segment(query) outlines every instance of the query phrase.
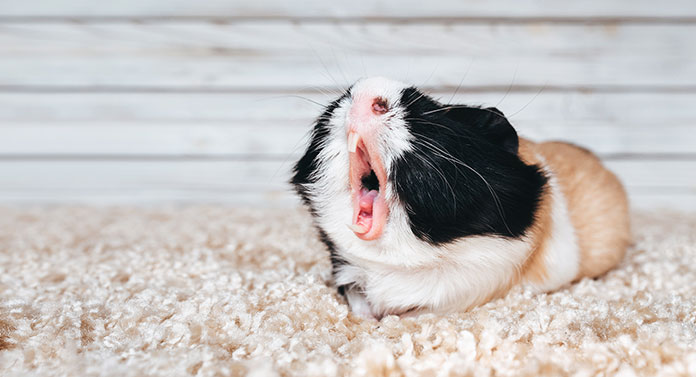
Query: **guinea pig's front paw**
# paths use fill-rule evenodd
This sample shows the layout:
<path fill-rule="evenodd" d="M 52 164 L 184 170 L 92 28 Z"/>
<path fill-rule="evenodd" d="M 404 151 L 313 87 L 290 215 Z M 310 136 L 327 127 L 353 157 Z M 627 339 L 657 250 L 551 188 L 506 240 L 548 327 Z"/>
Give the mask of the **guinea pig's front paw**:
<path fill-rule="evenodd" d="M 356 315 L 362 319 L 367 320 L 372 320 L 379 321 L 379 318 L 378 318 L 371 312 L 369 307 L 365 306 L 358 306 L 354 309 L 351 305 L 351 311 Z"/>
<path fill-rule="evenodd" d="M 372 311 L 369 303 L 365 295 L 361 293 L 357 287 L 350 287 L 345 290 L 345 296 L 348 302 L 350 308 L 353 313 L 363 319 L 379 320 Z"/>

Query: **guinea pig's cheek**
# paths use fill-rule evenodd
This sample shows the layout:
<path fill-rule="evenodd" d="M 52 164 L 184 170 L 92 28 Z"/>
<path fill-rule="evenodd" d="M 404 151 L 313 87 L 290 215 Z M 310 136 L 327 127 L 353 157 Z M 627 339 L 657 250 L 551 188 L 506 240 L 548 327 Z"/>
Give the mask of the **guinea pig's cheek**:
<path fill-rule="evenodd" d="M 373 207 L 373 213 L 372 226 L 370 231 L 367 235 L 369 238 L 366 239 L 374 239 L 379 238 L 382 234 L 385 225 L 387 221 L 388 213 L 388 207 L 384 197 L 384 194 L 380 193 L 380 195 L 375 199 Z"/>

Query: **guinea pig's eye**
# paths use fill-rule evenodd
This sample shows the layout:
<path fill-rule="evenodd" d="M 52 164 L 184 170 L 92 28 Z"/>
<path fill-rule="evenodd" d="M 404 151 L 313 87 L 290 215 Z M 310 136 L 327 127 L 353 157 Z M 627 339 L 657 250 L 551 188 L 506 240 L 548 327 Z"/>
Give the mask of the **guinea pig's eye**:
<path fill-rule="evenodd" d="M 372 109 L 375 114 L 380 115 L 385 114 L 389 110 L 387 101 L 384 98 L 378 97 L 376 98 L 375 98 L 372 105 Z"/>

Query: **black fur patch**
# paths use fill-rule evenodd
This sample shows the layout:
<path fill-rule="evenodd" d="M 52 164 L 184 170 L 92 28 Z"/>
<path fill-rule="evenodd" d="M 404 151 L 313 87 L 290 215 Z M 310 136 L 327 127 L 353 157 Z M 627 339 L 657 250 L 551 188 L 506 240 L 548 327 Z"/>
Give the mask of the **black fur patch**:
<path fill-rule="evenodd" d="M 337 267 L 348 263 L 338 255 L 336 247 L 334 242 L 330 239 L 326 233 L 321 227 L 317 226 L 318 231 L 320 239 L 326 246 L 330 253 L 330 258 L 332 265 L 332 273 L 335 274 Z"/>
<path fill-rule="evenodd" d="M 312 131 L 310 143 L 306 152 L 295 165 L 293 169 L 294 174 L 290 181 L 296 191 L 313 216 L 316 216 L 316 210 L 312 202 L 310 195 L 305 185 L 310 184 L 315 182 L 315 177 L 319 168 L 318 156 L 321 150 L 321 147 L 328 137 L 330 129 L 328 123 L 339 104 L 348 94 L 348 92 L 327 106 L 322 114 L 317 120 Z M 332 266 L 332 273 L 335 274 L 337 268 L 347 262 L 339 257 L 334 242 L 321 227 L 316 226 L 319 233 L 320 239 L 326 246 L 330 254 Z M 344 290 L 339 288 L 339 291 L 342 295 Z"/>
<path fill-rule="evenodd" d="M 327 106 L 322 114 L 316 121 L 313 128 L 309 145 L 305 153 L 295 165 L 293 169 L 293 176 L 290 181 L 293 186 L 305 204 L 310 210 L 314 215 L 315 211 L 310 199 L 305 185 L 310 184 L 315 182 L 315 176 L 319 168 L 318 156 L 322 146 L 326 140 L 330 132 L 330 127 L 328 123 L 339 104 L 348 94 L 348 91 L 345 94 Z"/>
<path fill-rule="evenodd" d="M 412 151 L 407 152 L 396 161 L 389 179 L 394 184 L 398 198 L 406 208 L 411 228 L 415 235 L 426 242 L 437 245 L 449 242 L 462 237 L 476 235 L 493 235 L 505 237 L 519 237 L 531 226 L 547 178 L 538 167 L 526 165 L 517 155 L 518 139 L 516 132 L 499 110 L 464 106 L 449 108 L 438 103 L 414 88 L 403 90 L 401 102 L 406 111 L 406 119 L 410 133 L 414 138 Z"/>

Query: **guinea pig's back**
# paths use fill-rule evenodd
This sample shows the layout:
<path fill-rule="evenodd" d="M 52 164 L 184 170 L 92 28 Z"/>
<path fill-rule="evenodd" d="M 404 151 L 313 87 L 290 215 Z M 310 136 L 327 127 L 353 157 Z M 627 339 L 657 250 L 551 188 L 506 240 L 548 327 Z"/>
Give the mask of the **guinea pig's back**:
<path fill-rule="evenodd" d="M 565 198 L 572 223 L 576 231 L 580 253 L 580 270 L 577 278 L 598 276 L 612 268 L 622 259 L 631 240 L 628 199 L 625 190 L 618 178 L 602 164 L 598 157 L 586 149 L 563 142 L 546 142 L 544 143 L 531 143 L 527 146 L 543 157 L 548 169 L 554 174 Z"/>

